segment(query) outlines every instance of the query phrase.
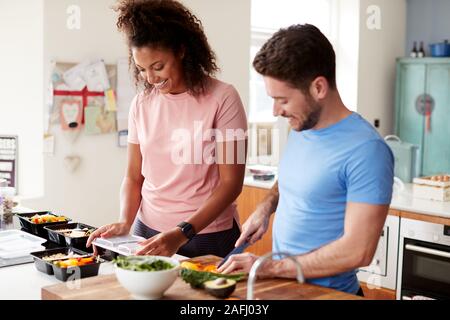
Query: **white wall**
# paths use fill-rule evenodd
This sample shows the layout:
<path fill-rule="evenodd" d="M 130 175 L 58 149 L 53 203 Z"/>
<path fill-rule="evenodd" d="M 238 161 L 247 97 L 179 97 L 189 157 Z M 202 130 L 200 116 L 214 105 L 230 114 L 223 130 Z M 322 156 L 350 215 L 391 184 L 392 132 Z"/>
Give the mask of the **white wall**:
<path fill-rule="evenodd" d="M 375 119 L 380 119 L 381 123 L 379 131 L 383 136 L 393 133 L 393 123 L 395 99 L 395 74 L 396 58 L 404 55 L 405 49 L 406 25 L 406 0 L 360 0 L 360 12 L 361 16 L 360 25 L 359 75 L 358 78 L 358 112 L 362 114 L 367 120 L 373 124 Z M 381 30 L 370 30 L 367 26 L 367 15 L 366 10 L 371 5 L 376 5 L 380 7 L 381 11 Z"/>
<path fill-rule="evenodd" d="M 250 45 L 251 35 L 250 30 L 251 0 L 182 0 L 182 2 L 192 10 L 202 22 L 204 27 L 205 32 L 213 49 L 217 55 L 219 64 L 222 70 L 219 78 L 234 85 L 237 89 L 246 108 L 248 107 L 249 95 L 249 76 L 250 54 Z"/>
<path fill-rule="evenodd" d="M 72 142 L 72 137 L 62 132 L 59 126 L 55 125 L 50 128 L 50 133 L 55 136 L 55 155 L 44 155 L 44 197 L 34 200 L 23 201 L 23 205 L 32 208 L 43 210 L 49 210 L 66 215 L 76 220 L 91 224 L 96 225 L 115 219 L 119 212 L 119 189 L 126 162 L 126 150 L 117 147 L 117 138 L 116 134 L 88 136 L 81 133 L 78 139 Z M 115 26 L 115 13 L 110 8 L 115 1 L 111 0 L 45 0 L 44 9 L 44 50 L 45 74 L 50 74 L 50 60 L 62 62 L 78 62 L 86 59 L 99 57 L 104 59 L 106 63 L 116 63 L 119 58 L 127 55 L 127 49 Z M 69 15 L 65 12 L 70 5 L 78 5 L 81 10 L 81 30 L 70 30 L 65 26 Z M 72 174 L 65 168 L 63 159 L 68 155 L 78 155 L 83 159 L 78 170 Z"/>
<path fill-rule="evenodd" d="M 337 20 L 331 25 L 337 26 L 332 37 L 335 39 L 334 44 L 336 55 L 336 79 L 339 92 L 344 103 L 349 109 L 356 111 L 358 106 L 357 104 L 358 90 L 358 67 L 359 61 L 358 57 L 359 47 L 359 39 L 360 11 L 359 0 L 333 0 L 335 14 L 332 17 Z"/>
<path fill-rule="evenodd" d="M 26 197 L 35 197 L 41 195 L 43 190 L 43 162 L 41 154 L 42 146 L 43 123 L 42 119 L 43 109 L 43 64 L 43 0 L 36 0 L 32 1 L 22 0 L 14 1 L 0 0 L 0 131 L 1 135 L 19 135 L 18 187 L 20 195 Z"/>
<path fill-rule="evenodd" d="M 31 201 L 26 201 L 22 204 L 31 208 L 51 210 L 62 213 L 76 220 L 97 226 L 115 221 L 119 214 L 119 190 L 126 164 L 126 150 L 117 147 L 117 134 L 91 136 L 81 135 L 74 143 L 54 125 L 51 132 L 56 136 L 55 152 L 54 156 L 44 155 L 45 171 L 45 197 Z M 45 50 L 46 72 L 48 72 L 50 60 L 69 62 L 81 61 L 87 58 L 101 57 L 107 63 L 115 63 L 119 57 L 127 56 L 127 52 L 123 39 L 116 31 L 116 13 L 110 9 L 115 0 L 45 0 Z M 240 93 L 246 106 L 248 99 L 248 76 L 250 29 L 250 0 L 242 0 L 223 1 L 217 0 L 189 0 L 183 2 L 195 11 L 199 19 L 203 21 L 205 30 L 212 46 L 216 53 L 223 71 L 219 78 L 234 84 Z M 67 30 L 66 25 L 66 10 L 69 5 L 79 5 L 81 9 L 81 30 Z M 63 163 L 64 156 L 74 154 L 82 157 L 81 167 L 74 174 L 66 170 Z"/>

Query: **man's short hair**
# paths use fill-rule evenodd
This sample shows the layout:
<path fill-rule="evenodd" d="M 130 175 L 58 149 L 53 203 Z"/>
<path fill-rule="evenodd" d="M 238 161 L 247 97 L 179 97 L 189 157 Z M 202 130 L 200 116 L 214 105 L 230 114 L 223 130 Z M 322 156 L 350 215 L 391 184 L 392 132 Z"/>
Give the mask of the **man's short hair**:
<path fill-rule="evenodd" d="M 288 82 L 292 86 L 298 88 L 304 92 L 308 92 L 311 82 L 318 77 L 322 76 L 326 78 L 331 88 L 336 90 L 336 59 L 335 52 L 332 45 L 322 32 L 316 27 L 309 24 L 303 25 L 295 25 L 291 26 L 286 29 L 281 29 L 272 36 L 263 46 L 256 56 L 253 62 L 253 66 L 257 72 L 264 76 L 269 76 L 279 80 Z"/>

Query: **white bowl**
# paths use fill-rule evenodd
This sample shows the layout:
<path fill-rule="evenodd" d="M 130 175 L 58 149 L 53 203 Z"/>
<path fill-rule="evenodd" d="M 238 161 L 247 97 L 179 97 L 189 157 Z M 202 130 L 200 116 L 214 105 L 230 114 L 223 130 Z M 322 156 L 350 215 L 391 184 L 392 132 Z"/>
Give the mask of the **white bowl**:
<path fill-rule="evenodd" d="M 173 258 L 158 256 L 137 256 L 132 258 L 152 261 L 153 260 L 163 260 L 173 265 L 175 268 L 159 271 L 135 271 L 123 269 L 116 265 L 115 270 L 116 276 L 120 284 L 129 291 L 134 299 L 141 300 L 152 300 L 161 298 L 166 290 L 175 282 L 179 272 L 179 261 Z"/>

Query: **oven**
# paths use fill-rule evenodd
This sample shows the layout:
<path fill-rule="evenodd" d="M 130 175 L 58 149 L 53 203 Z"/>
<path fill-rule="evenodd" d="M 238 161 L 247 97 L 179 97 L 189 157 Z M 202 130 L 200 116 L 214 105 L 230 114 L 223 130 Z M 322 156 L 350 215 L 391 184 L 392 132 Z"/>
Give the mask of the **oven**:
<path fill-rule="evenodd" d="M 443 225 L 407 219 L 401 219 L 400 237 L 399 273 L 398 277 L 397 298 L 404 300 L 427 299 L 450 300 L 450 227 Z"/>

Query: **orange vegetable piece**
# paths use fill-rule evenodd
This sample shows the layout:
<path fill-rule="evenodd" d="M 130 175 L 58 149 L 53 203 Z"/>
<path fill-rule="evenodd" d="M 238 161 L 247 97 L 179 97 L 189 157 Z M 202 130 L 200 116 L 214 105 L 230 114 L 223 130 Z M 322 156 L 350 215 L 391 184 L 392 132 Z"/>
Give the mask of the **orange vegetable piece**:
<path fill-rule="evenodd" d="M 215 273 L 218 273 L 217 266 L 215 265 L 208 265 L 203 267 L 203 271 Z"/>

